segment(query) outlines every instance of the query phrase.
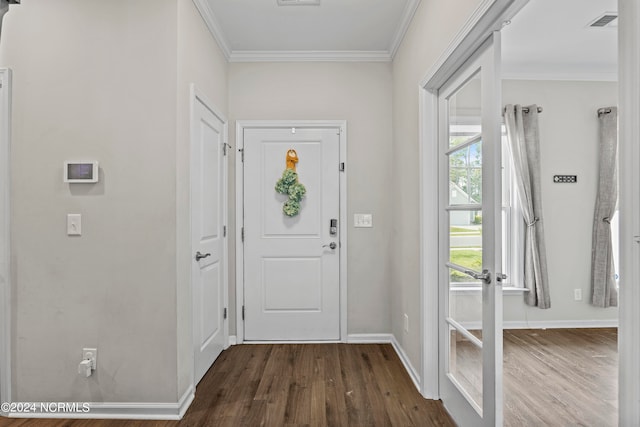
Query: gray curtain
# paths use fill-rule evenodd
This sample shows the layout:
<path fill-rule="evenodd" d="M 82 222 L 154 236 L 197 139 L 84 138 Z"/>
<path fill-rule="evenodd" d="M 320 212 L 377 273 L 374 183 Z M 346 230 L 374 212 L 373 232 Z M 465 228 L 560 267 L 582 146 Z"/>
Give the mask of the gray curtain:
<path fill-rule="evenodd" d="M 617 200 L 617 117 L 617 107 L 608 107 L 598 114 L 600 127 L 599 164 L 599 172 L 598 189 L 595 207 L 592 241 L 591 292 L 591 304 L 597 307 L 604 307 L 617 306 L 617 293 L 612 249 L 611 220 L 615 212 Z"/>
<path fill-rule="evenodd" d="M 546 309 L 551 307 L 550 299 L 542 211 L 540 165 L 540 152 L 538 118 L 538 108 L 536 104 L 525 107 L 518 105 L 506 105 L 504 114 L 508 140 L 516 177 L 516 188 L 526 226 L 524 249 L 524 287 L 530 291 L 525 294 L 525 301 L 528 305 Z M 522 109 L 529 110 L 525 114 Z"/>

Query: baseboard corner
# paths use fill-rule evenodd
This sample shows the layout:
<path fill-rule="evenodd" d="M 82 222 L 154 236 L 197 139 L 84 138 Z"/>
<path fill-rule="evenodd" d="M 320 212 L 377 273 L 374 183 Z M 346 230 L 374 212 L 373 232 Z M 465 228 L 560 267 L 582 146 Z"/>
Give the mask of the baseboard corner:
<path fill-rule="evenodd" d="M 393 347 L 405 368 L 418 391 L 421 392 L 421 379 L 419 374 L 417 370 L 413 366 L 408 356 L 393 334 L 391 343 Z"/>

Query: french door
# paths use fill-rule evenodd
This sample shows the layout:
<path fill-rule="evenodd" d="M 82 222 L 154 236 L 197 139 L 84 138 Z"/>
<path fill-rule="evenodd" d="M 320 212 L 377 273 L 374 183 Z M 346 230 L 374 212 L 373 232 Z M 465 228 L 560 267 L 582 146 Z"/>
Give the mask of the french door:
<path fill-rule="evenodd" d="M 506 277 L 501 274 L 501 189 L 500 86 L 499 73 L 500 33 L 494 33 L 482 46 L 438 92 L 440 227 L 440 245 L 439 356 L 440 396 L 459 426 L 502 426 L 502 280 Z"/>

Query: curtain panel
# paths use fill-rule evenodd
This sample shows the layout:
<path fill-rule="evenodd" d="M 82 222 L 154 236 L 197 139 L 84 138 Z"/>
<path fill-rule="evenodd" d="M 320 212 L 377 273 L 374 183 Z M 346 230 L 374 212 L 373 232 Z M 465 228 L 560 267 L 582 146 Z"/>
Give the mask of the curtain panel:
<path fill-rule="evenodd" d="M 505 108 L 504 115 L 508 141 L 516 178 L 516 190 L 522 209 L 523 218 L 526 225 L 524 248 L 524 287 L 530 291 L 525 294 L 525 302 L 529 305 L 544 309 L 551 307 L 548 279 L 548 274 L 542 213 L 539 130 L 538 121 L 538 105 L 525 106 L 508 104 Z"/>
<path fill-rule="evenodd" d="M 599 174 L 594 216 L 592 240 L 591 287 L 591 305 L 604 308 L 617 305 L 618 295 L 615 276 L 611 227 L 611 220 L 615 213 L 618 195 L 617 164 L 618 124 L 617 107 L 608 107 L 598 111 L 599 125 Z"/>

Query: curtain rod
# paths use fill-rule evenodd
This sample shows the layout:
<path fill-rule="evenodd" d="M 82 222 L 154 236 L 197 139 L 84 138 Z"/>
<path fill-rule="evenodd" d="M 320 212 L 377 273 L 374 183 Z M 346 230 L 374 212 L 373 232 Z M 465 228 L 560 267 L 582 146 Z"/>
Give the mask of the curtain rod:
<path fill-rule="evenodd" d="M 523 113 L 529 113 L 529 111 L 530 111 L 528 107 L 523 107 L 522 110 Z M 544 112 L 543 111 L 543 108 L 539 106 L 537 108 L 537 112 L 540 113 Z M 503 110 L 503 114 L 506 113 L 506 106 Z"/>
<path fill-rule="evenodd" d="M 601 108 L 597 110 L 598 117 L 599 116 L 604 114 L 608 114 L 612 112 L 612 109 L 610 108 Z"/>

